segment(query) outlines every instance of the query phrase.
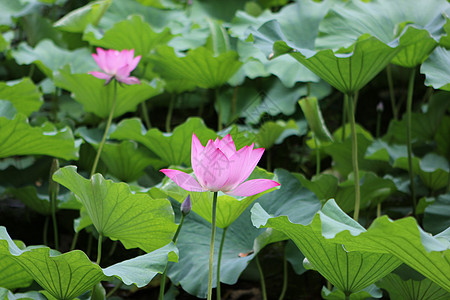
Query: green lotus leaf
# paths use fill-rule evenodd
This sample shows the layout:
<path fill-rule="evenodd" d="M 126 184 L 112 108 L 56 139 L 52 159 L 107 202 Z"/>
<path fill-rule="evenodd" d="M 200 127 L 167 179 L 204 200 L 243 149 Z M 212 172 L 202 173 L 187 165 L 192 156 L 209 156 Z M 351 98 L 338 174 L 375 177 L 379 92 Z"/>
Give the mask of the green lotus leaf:
<path fill-rule="evenodd" d="M 91 56 L 91 52 L 86 48 L 82 48 L 71 51 L 56 46 L 53 41 L 46 39 L 41 41 L 33 48 L 28 45 L 29 44 L 23 43 L 19 44 L 18 48 L 11 53 L 18 64 L 28 65 L 34 63 L 48 78 L 53 78 L 57 71 L 67 65 L 69 65 L 70 70 L 75 73 L 86 73 L 94 70 L 98 67 Z"/>
<path fill-rule="evenodd" d="M 253 34 L 254 38 L 263 41 L 263 45 L 267 49 L 268 45 L 272 44 L 273 57 L 285 54 L 289 54 L 321 78 L 342 92 L 347 94 L 356 92 L 368 83 L 374 77 L 393 59 L 400 49 L 398 46 L 394 47 L 387 45 L 376 38 L 372 36 L 366 35 L 362 37 L 348 48 L 343 48 L 336 51 L 329 49 L 316 51 L 305 48 L 299 48 L 295 40 L 289 41 L 276 21 L 269 21 L 259 28 L 257 34 Z"/>
<path fill-rule="evenodd" d="M 253 224 L 257 227 L 269 227 L 282 232 L 293 240 L 311 264 L 314 270 L 318 271 L 335 286 L 348 295 L 355 293 L 367 287 L 381 278 L 388 274 L 400 264 L 400 261 L 392 255 L 383 253 L 374 253 L 363 251 L 353 251 L 349 252 L 347 248 L 333 242 L 322 236 L 322 227 L 330 224 L 327 218 L 324 223 L 324 213 L 318 212 L 310 224 L 296 224 L 291 222 L 287 216 L 271 217 L 257 202 L 252 209 L 252 218 Z M 351 228 L 352 230 L 363 231 L 364 228 L 348 216 L 335 204 L 334 200 L 330 200 L 324 207 L 329 209 L 328 213 L 343 221 L 345 228 Z"/>
<path fill-rule="evenodd" d="M 395 300 L 419 299 L 430 300 L 444 300 L 450 298 L 450 293 L 429 279 L 425 278 L 421 280 L 415 280 L 411 279 L 407 280 L 404 280 L 398 275 L 393 272 L 380 280 L 377 284 L 377 286 L 387 291 L 389 294 L 390 299 Z"/>
<path fill-rule="evenodd" d="M 422 63 L 436 46 L 442 32 L 441 28 L 445 22 L 445 12 L 449 7 L 448 2 L 439 0 L 432 3 L 420 0 L 401 0 L 394 3 L 386 0 L 376 0 L 368 2 L 358 1 L 350 1 L 346 3 L 336 3 L 332 8 L 327 16 L 320 25 L 321 36 L 316 40 L 318 48 L 335 48 L 346 47 L 352 44 L 363 34 L 370 34 L 387 44 L 397 39 L 402 49 L 393 59 L 393 63 L 406 67 L 413 67 Z"/>
<path fill-rule="evenodd" d="M 429 102 L 427 109 L 425 113 L 417 113 L 413 112 L 411 115 L 412 124 L 411 129 L 411 137 L 414 143 L 415 141 L 420 142 L 426 142 L 434 140 L 438 130 L 442 126 L 441 122 L 446 116 L 446 111 L 450 106 L 450 102 L 448 101 L 450 93 L 445 91 L 441 91 L 434 93 Z M 395 120 L 391 121 L 386 135 L 381 138 L 389 144 L 406 144 L 406 127 L 407 119 L 405 114 L 401 121 Z"/>
<path fill-rule="evenodd" d="M 439 190 L 447 185 L 449 173 L 448 162 L 444 157 L 433 153 L 428 153 L 422 158 L 412 157 L 412 165 L 414 174 L 418 174 L 426 186 L 434 190 Z M 381 140 L 376 140 L 367 150 L 365 158 L 372 160 L 385 161 L 390 163 L 394 167 L 403 168 L 401 169 L 409 170 L 407 155 L 407 150 L 405 145 L 390 145 Z"/>
<path fill-rule="evenodd" d="M 266 48 L 261 44 L 257 44 L 255 48 L 250 42 L 243 42 L 247 38 L 248 34 L 254 32 L 254 28 L 258 28 L 266 22 L 272 20 L 277 20 L 289 40 L 294 40 L 298 42 L 300 47 L 314 49 L 315 40 L 318 34 L 318 28 L 320 22 L 326 14 L 330 6 L 330 1 L 319 3 L 312 1 L 296 1 L 296 3 L 292 3 L 282 7 L 279 12 L 273 13 L 267 9 L 256 17 L 242 11 L 238 11 L 230 27 L 231 35 L 239 38 L 238 47 L 239 54 L 244 64 L 239 73 L 242 77 L 236 81 L 243 81 L 243 76 L 251 78 L 260 77 L 266 77 L 271 73 L 277 76 L 283 83 L 287 87 L 292 87 L 297 82 L 317 82 L 319 79 L 315 74 L 301 64 L 293 68 L 293 63 L 295 59 L 289 56 L 283 56 L 268 60 L 267 58 L 272 51 L 272 42 Z"/>
<path fill-rule="evenodd" d="M 161 46 L 151 58 L 155 70 L 163 79 L 167 81 L 169 85 L 172 84 L 185 81 L 202 88 L 215 88 L 225 84 L 232 75 L 240 68 L 242 64 L 238 59 L 238 54 L 232 50 L 216 56 L 210 51 L 204 47 L 200 47 L 189 51 L 185 57 L 178 57 L 173 48 L 166 46 Z"/>
<path fill-rule="evenodd" d="M 6 255 L 0 254 L 0 287 L 12 290 L 19 288 L 24 288 L 30 286 L 33 281 L 33 279 L 25 269 L 16 263 L 14 259 Z"/>
<path fill-rule="evenodd" d="M 169 264 L 168 275 L 173 283 L 181 285 L 185 291 L 198 297 L 206 297 L 208 283 L 208 256 L 203 254 L 209 251 L 211 224 L 195 212 L 195 202 L 192 211 L 186 218 L 177 242 L 180 252 L 180 259 L 178 264 Z M 227 228 L 221 264 L 221 282 L 228 284 L 235 284 L 243 271 L 259 251 L 267 244 L 286 239 L 285 236 L 273 230 L 258 229 L 253 226 L 250 219 L 250 206 Z M 297 179 L 286 170 L 278 169 L 274 172 L 281 184 L 279 189 L 261 196 L 256 201 L 261 203 L 277 215 L 287 215 L 292 219 L 298 222 L 308 223 L 320 208 L 321 204 L 312 193 L 303 187 Z M 215 244 L 220 245 L 223 229 L 217 227 Z M 219 246 L 215 250 L 214 268 L 216 269 Z M 213 286 L 217 285 L 213 276 Z M 220 209 L 218 209 L 218 217 L 220 214 Z"/>
<path fill-rule="evenodd" d="M 165 199 L 153 199 L 148 195 L 140 193 L 132 193 L 129 186 L 124 183 L 114 183 L 109 180 L 105 180 L 102 175 L 96 174 L 89 180 L 76 173 L 76 167 L 69 166 L 58 170 L 53 176 L 54 180 L 63 185 L 73 192 L 82 203 L 97 231 L 101 234 L 114 240 L 120 240 L 126 248 L 132 248 L 139 247 L 148 253 L 167 244 L 171 241 L 176 228 L 174 221 L 173 212 L 169 202 Z"/>
<path fill-rule="evenodd" d="M 445 231 L 435 236 L 432 236 L 421 229 L 414 218 L 408 217 L 394 221 L 385 216 L 375 219 L 368 229 L 358 228 L 350 217 L 346 219 L 338 216 L 333 216 L 335 210 L 326 213 L 330 220 L 321 214 L 322 222 L 322 235 L 330 241 L 339 245 L 342 243 L 347 251 L 360 251 L 379 254 L 388 253 L 417 271 L 450 292 L 450 274 L 446 271 L 450 269 L 450 251 L 448 233 Z M 333 201 L 329 207 L 333 208 L 335 205 Z M 324 224 L 324 219 L 328 220 Z"/>
<path fill-rule="evenodd" d="M 323 148 L 325 153 L 326 153 L 332 157 L 335 164 L 334 167 L 336 169 L 344 176 L 348 176 L 353 170 L 351 164 L 348 164 L 352 157 L 352 148 L 351 139 L 350 137 L 341 142 L 335 141 L 334 143 L 327 146 Z M 375 172 L 385 169 L 390 166 L 387 163 L 385 164 L 365 158 L 365 154 L 368 147 L 371 146 L 373 139 L 372 137 L 359 132 L 357 135 L 358 137 L 358 161 L 360 170 L 370 171 Z M 339 132 L 334 135 L 336 140 L 341 135 Z M 347 133 L 350 133 L 350 130 L 346 130 Z"/>
<path fill-rule="evenodd" d="M 434 202 L 425 208 L 423 220 L 423 225 L 424 229 L 431 233 L 436 234 L 445 230 L 450 227 L 450 194 L 443 194 L 438 196 Z"/>
<path fill-rule="evenodd" d="M 256 135 L 256 142 L 258 146 L 266 149 L 271 148 L 274 144 L 278 144 L 280 137 L 285 137 L 290 134 L 297 135 L 299 130 L 297 125 L 294 120 L 290 119 L 290 120 L 286 122 L 280 120 L 275 122 L 271 121 L 266 122 L 260 127 L 258 132 Z"/>
<path fill-rule="evenodd" d="M 117 49 L 115 50 L 131 49 L 135 49 L 135 55 L 142 55 L 144 60 L 149 55 L 150 51 L 160 44 L 166 44 L 173 37 L 168 28 L 159 33 L 155 32 L 148 23 L 145 22 L 142 16 L 136 15 L 132 15 L 125 20 L 117 23 L 110 29 L 105 32 L 101 38 L 97 38 L 93 32 L 85 32 L 83 38 L 85 40 L 89 42 L 90 44 L 108 49 Z"/>
<path fill-rule="evenodd" d="M 83 32 L 89 23 L 90 24 L 97 25 L 104 14 L 113 1 L 111 0 L 97 0 L 77 9 L 74 10 L 67 14 L 56 22 L 54 26 L 62 30 L 70 32 Z"/>
<path fill-rule="evenodd" d="M 10 101 L 13 105 L 17 112 L 24 114 L 28 117 L 32 112 L 39 110 L 43 102 L 39 91 L 37 88 L 29 78 L 23 78 L 21 81 L 0 82 L 0 99 Z"/>
<path fill-rule="evenodd" d="M 436 89 L 440 89 L 450 91 L 450 76 L 448 70 L 450 66 L 450 51 L 442 47 L 437 47 L 431 54 L 427 60 L 423 63 L 419 71 L 426 76 L 425 85 L 430 86 Z"/>
<path fill-rule="evenodd" d="M 315 137 L 321 142 L 327 143 L 334 141 L 324 121 L 320 108 L 318 104 L 317 98 L 313 97 L 305 97 L 298 102 L 308 122 L 308 124 Z"/>
<path fill-rule="evenodd" d="M 113 276 L 120 278 L 126 284 L 136 284 L 139 288 L 147 285 L 156 274 L 163 272 L 169 256 L 172 261 L 176 261 L 178 252 L 173 243 L 167 245 L 150 253 L 139 256 L 116 264 L 104 269 L 89 260 L 85 253 L 79 250 L 76 250 L 61 254 L 56 251 L 44 246 L 38 246 L 28 247 L 23 250 L 19 249 L 11 239 L 7 232 L 5 227 L 0 227 L 0 256 L 8 258 L 15 263 L 14 266 L 22 268 L 51 296 L 57 299 L 72 299 L 91 289 L 95 285 L 101 281 L 106 280 Z"/>
<path fill-rule="evenodd" d="M 78 155 L 79 141 L 75 141 L 71 131 L 68 127 L 58 130 L 51 123 L 45 123 L 40 127 L 30 127 L 25 116 L 21 114 L 17 114 L 14 119 L 10 120 L 5 117 L 0 117 L 0 158 L 18 155 L 47 155 L 68 160 L 78 160 Z"/>
<path fill-rule="evenodd" d="M 55 85 L 72 92 L 75 100 L 83 105 L 85 111 L 93 113 L 100 117 L 105 118 L 109 116 L 113 100 L 113 84 L 105 85 L 105 80 L 98 79 L 91 75 L 87 74 L 71 74 L 67 66 L 55 75 Z M 127 112 L 135 111 L 138 104 L 161 93 L 163 89 L 161 81 L 155 81 L 149 82 L 143 81 L 138 85 L 118 85 L 117 90 L 117 102 L 114 117 L 120 116 Z"/>
<path fill-rule="evenodd" d="M 184 12 L 184 11 L 172 9 L 161 9 L 144 5 L 134 0 L 129 1 L 113 1 L 110 7 L 106 11 L 104 15 L 99 22 L 98 26 L 101 30 L 105 31 L 113 27 L 116 23 L 127 19 L 130 15 L 137 14 L 142 15 L 147 23 L 149 23 L 153 30 L 158 31 L 162 31 L 168 26 L 173 34 L 177 34 L 184 29 L 185 25 L 191 21 Z"/>
<path fill-rule="evenodd" d="M 202 119 L 193 117 L 189 119 L 184 123 L 176 127 L 170 135 L 164 133 L 155 128 L 145 131 L 142 124 L 139 119 L 126 119 L 119 123 L 114 131 L 110 134 L 110 138 L 122 140 L 131 139 L 145 146 L 161 158 L 165 165 L 183 165 L 190 166 L 191 157 L 190 153 L 192 136 L 194 132 L 201 142 L 205 145 L 208 140 L 216 138 L 217 134 L 206 126 Z"/>
<path fill-rule="evenodd" d="M 14 300 L 18 299 L 37 300 L 47 300 L 47 299 L 44 295 L 39 292 L 35 291 L 30 291 L 22 293 L 19 292 L 14 294 L 10 291 L 6 289 L 2 288 L 0 288 L 0 299 L 3 300 Z"/>
<path fill-rule="evenodd" d="M 6 25 L 10 27 L 16 24 L 16 19 L 27 14 L 31 11 L 39 8 L 42 4 L 38 2 L 32 1 L 34 2 L 28 1 L 18 1 L 0 0 L 0 6 L 3 8 L 0 12 L 0 25 Z"/>
<path fill-rule="evenodd" d="M 377 288 L 378 287 L 373 284 L 368 287 L 358 292 L 354 293 L 353 293 L 347 298 L 346 298 L 345 294 L 341 290 L 337 289 L 336 288 L 331 291 L 329 290 L 325 287 L 322 288 L 322 290 L 321 294 L 323 299 L 328 300 L 343 300 L 347 299 L 351 300 L 363 300 L 377 298 L 381 298 L 382 294 L 381 290 Z"/>
<path fill-rule="evenodd" d="M 151 165 L 156 169 L 164 166 L 165 165 L 144 147 L 140 148 L 137 143 L 133 141 L 126 140 L 119 143 L 115 143 L 109 142 L 105 143 L 102 151 L 101 160 L 105 165 L 107 172 L 116 178 L 122 181 L 129 182 L 136 180 L 143 175 L 145 168 Z M 76 133 L 83 137 L 84 140 L 90 144 L 96 149 L 98 149 L 100 142 L 102 133 L 100 130 L 94 129 L 89 130 L 83 127 L 77 129 Z"/>

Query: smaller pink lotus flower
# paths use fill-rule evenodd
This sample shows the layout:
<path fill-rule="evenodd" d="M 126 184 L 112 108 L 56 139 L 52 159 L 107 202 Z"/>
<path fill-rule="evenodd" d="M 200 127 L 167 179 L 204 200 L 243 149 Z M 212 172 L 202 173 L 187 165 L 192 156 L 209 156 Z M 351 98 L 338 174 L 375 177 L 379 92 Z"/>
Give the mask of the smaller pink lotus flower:
<path fill-rule="evenodd" d="M 138 78 L 130 76 L 131 71 L 135 69 L 139 62 L 141 58 L 141 56 L 134 57 L 134 49 L 118 51 L 113 49 L 105 50 L 101 48 L 97 48 L 97 54 L 92 54 L 92 56 L 100 68 L 104 72 L 94 71 L 88 73 L 100 79 L 105 79 L 107 84 L 113 79 L 126 84 L 141 84 Z"/>
<path fill-rule="evenodd" d="M 253 149 L 255 145 L 245 146 L 237 152 L 231 136 L 229 134 L 221 140 L 209 140 L 205 148 L 193 133 L 191 151 L 191 163 L 196 179 L 188 174 L 181 171 L 169 169 L 162 169 L 161 171 L 175 182 L 179 186 L 187 191 L 200 192 L 211 191 L 216 192 L 221 191 L 227 194 L 235 196 L 251 196 L 280 185 L 278 182 L 267 179 L 256 179 L 245 181 L 253 171 L 260 159 L 264 151 L 264 148 Z"/>

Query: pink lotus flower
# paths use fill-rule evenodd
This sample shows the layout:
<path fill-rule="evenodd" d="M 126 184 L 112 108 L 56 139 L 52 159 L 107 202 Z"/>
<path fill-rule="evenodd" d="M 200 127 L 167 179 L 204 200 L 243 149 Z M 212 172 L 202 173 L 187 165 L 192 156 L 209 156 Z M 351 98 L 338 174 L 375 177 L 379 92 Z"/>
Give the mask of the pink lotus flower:
<path fill-rule="evenodd" d="M 104 50 L 100 48 L 97 48 L 97 54 L 92 54 L 93 57 L 97 64 L 102 70 L 104 72 L 94 71 L 88 73 L 100 79 L 105 79 L 107 84 L 113 79 L 126 84 L 141 84 L 138 78 L 130 76 L 131 71 L 135 69 L 139 62 L 141 58 L 141 56 L 134 57 L 134 49 L 128 50 L 124 50 L 120 51 L 109 49 L 111 50 Z"/>
<path fill-rule="evenodd" d="M 245 181 L 253 171 L 260 159 L 264 151 L 264 148 L 253 149 L 254 145 L 246 146 L 237 151 L 231 136 L 229 134 L 221 140 L 209 140 L 205 148 L 193 133 L 191 151 L 191 162 L 194 173 L 197 179 L 181 171 L 169 169 L 162 169 L 161 171 L 175 182 L 179 186 L 187 191 L 200 192 L 211 191 L 215 192 L 220 191 L 233 196 L 251 196 L 280 185 L 278 182 L 267 179 L 256 179 Z"/>

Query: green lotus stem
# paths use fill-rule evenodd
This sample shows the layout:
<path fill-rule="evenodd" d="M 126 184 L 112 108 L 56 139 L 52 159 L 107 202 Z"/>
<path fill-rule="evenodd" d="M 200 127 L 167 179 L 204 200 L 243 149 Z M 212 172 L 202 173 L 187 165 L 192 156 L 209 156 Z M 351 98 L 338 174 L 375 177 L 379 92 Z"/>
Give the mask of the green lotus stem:
<path fill-rule="evenodd" d="M 106 294 L 105 299 L 107 299 L 113 295 L 116 291 L 120 289 L 120 288 L 123 284 L 123 283 L 121 280 L 117 285 Z"/>
<path fill-rule="evenodd" d="M 390 97 L 392 110 L 394 119 L 397 120 L 398 118 L 398 113 L 397 109 L 395 96 L 394 87 L 392 76 L 392 73 L 390 65 L 388 64 L 386 68 L 387 77 L 389 89 L 389 93 Z"/>
<path fill-rule="evenodd" d="M 416 198 L 414 182 L 414 174 L 412 162 L 412 152 L 411 129 L 411 121 L 412 123 L 411 116 L 412 104 L 414 85 L 415 74 L 415 70 L 413 67 L 410 77 L 408 86 L 407 105 L 407 143 L 408 165 L 409 171 L 410 187 L 412 200 L 413 210 L 413 215 L 416 215 Z"/>
<path fill-rule="evenodd" d="M 315 134 L 313 132 L 314 138 L 314 139 L 316 150 L 316 175 L 317 177 L 320 173 L 321 163 L 320 155 L 319 142 Z"/>
<path fill-rule="evenodd" d="M 118 241 L 114 241 L 113 244 L 110 249 L 107 256 L 110 257 L 113 255 L 117 247 Z"/>
<path fill-rule="evenodd" d="M 116 105 L 117 95 L 117 80 L 113 79 L 114 83 L 113 82 L 114 88 L 113 97 L 113 101 L 110 113 L 107 122 L 106 126 L 105 131 L 98 149 L 97 152 L 91 172 L 90 177 L 91 177 L 95 174 L 102 150 L 106 140 L 107 135 L 111 125 Z"/>
<path fill-rule="evenodd" d="M 219 99 L 219 90 L 217 87 L 215 90 L 215 99 L 217 107 L 218 121 L 218 131 L 221 131 L 223 128 L 222 122 L 221 105 Z"/>
<path fill-rule="evenodd" d="M 70 251 L 74 250 L 76 246 L 77 241 L 79 236 L 79 231 L 76 231 L 71 244 Z"/>
<path fill-rule="evenodd" d="M 260 276 L 261 286 L 262 294 L 262 298 L 263 300 L 267 300 L 267 296 L 265 283 L 264 274 L 261 266 L 259 260 L 258 255 L 255 255 L 255 259 L 258 270 Z"/>
<path fill-rule="evenodd" d="M 221 241 L 219 249 L 217 271 L 217 280 L 216 296 L 218 300 L 222 299 L 221 298 L 221 293 L 220 274 L 221 261 L 223 249 L 225 238 L 226 232 L 228 228 L 229 227 L 227 227 L 223 229 Z"/>
<path fill-rule="evenodd" d="M 167 262 L 163 273 L 161 279 L 160 286 L 159 299 L 162 300 L 163 300 L 164 296 L 165 289 L 165 285 L 167 270 L 168 262 Z M 179 224 L 176 232 L 172 240 L 175 244 L 176 244 L 178 236 L 181 230 L 182 225 L 183 225 L 185 217 L 185 214 L 182 214 L 180 221 L 180 224 Z"/>
<path fill-rule="evenodd" d="M 380 135 L 381 121 L 382 113 L 380 112 L 378 112 L 377 115 L 376 131 L 376 136 L 378 139 Z"/>
<path fill-rule="evenodd" d="M 151 122 L 149 116 L 147 106 L 145 103 L 145 101 L 143 102 L 141 102 L 141 106 L 143 118 L 146 125 L 147 129 L 149 129 L 153 126 L 151 126 Z"/>
<path fill-rule="evenodd" d="M 103 237 L 101 233 L 100 232 L 98 239 L 97 253 L 97 257 L 96 264 L 99 265 L 100 265 L 101 258 L 102 246 L 102 237 Z"/>
<path fill-rule="evenodd" d="M 352 294 L 348 294 L 346 291 L 345 294 L 345 300 L 350 300 L 350 295 Z"/>
<path fill-rule="evenodd" d="M 287 290 L 288 276 L 288 267 L 287 262 L 286 251 L 284 251 L 283 258 L 283 283 L 281 292 L 279 298 L 279 300 L 283 300 Z"/>
<path fill-rule="evenodd" d="M 272 166 L 271 151 L 270 149 L 267 149 L 266 162 L 267 162 L 266 167 L 267 167 L 267 171 L 271 172 L 272 169 L 271 164 Z"/>
<path fill-rule="evenodd" d="M 377 217 L 378 219 L 381 215 L 381 202 L 377 204 Z"/>
<path fill-rule="evenodd" d="M 92 234 L 89 234 L 88 241 L 87 249 L 86 253 L 88 257 L 91 257 L 92 244 L 93 236 Z"/>
<path fill-rule="evenodd" d="M 354 220 L 358 221 L 359 216 L 360 204 L 360 191 L 359 178 L 358 155 L 358 151 L 357 138 L 355 116 L 356 98 L 353 94 L 349 94 L 347 100 L 348 98 L 348 107 L 350 123 L 351 127 L 352 147 L 352 161 L 354 178 L 355 192 L 355 196 L 354 217 L 353 215 Z"/>
<path fill-rule="evenodd" d="M 213 273 L 213 267 L 214 245 L 215 238 L 216 224 L 216 212 L 217 202 L 218 192 L 214 192 L 213 194 L 212 213 L 212 221 L 211 240 L 210 244 L 209 265 L 209 270 L 208 285 L 208 289 L 207 300 L 211 300 L 212 298 Z"/>
<path fill-rule="evenodd" d="M 166 130 L 166 132 L 171 132 L 171 125 L 173 110 L 176 97 L 176 94 L 172 94 L 169 104 L 168 112 L 167 113 L 165 126 Z"/>
<path fill-rule="evenodd" d="M 346 134 L 346 127 L 348 108 L 348 95 L 346 94 L 344 94 L 343 108 L 342 115 L 342 132 L 341 141 L 344 142 Z"/>
<path fill-rule="evenodd" d="M 50 170 L 49 183 L 49 194 L 51 209 L 52 221 L 53 225 L 54 239 L 55 249 L 59 251 L 59 244 L 58 231 L 56 215 L 57 203 L 57 197 L 59 193 L 59 184 L 54 181 L 53 181 L 52 177 L 55 172 L 59 169 L 59 160 L 55 157 L 52 162 L 52 165 Z"/>
<path fill-rule="evenodd" d="M 48 245 L 47 235 L 48 231 L 49 217 L 50 216 L 46 216 L 45 218 L 43 230 L 43 241 L 44 245 Z"/>

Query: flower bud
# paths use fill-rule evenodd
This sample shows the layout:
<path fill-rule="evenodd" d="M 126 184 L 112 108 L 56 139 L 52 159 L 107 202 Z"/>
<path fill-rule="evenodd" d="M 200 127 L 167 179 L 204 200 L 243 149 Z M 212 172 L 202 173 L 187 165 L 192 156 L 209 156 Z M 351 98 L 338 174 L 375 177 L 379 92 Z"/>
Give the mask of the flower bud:
<path fill-rule="evenodd" d="M 191 210 L 192 205 L 191 202 L 190 195 L 188 195 L 181 205 L 181 207 L 180 209 L 182 214 L 185 216 L 189 214 Z"/>
<path fill-rule="evenodd" d="M 383 102 L 380 101 L 377 106 L 376 109 L 378 113 L 379 111 L 379 113 L 384 111 L 384 107 Z"/>

